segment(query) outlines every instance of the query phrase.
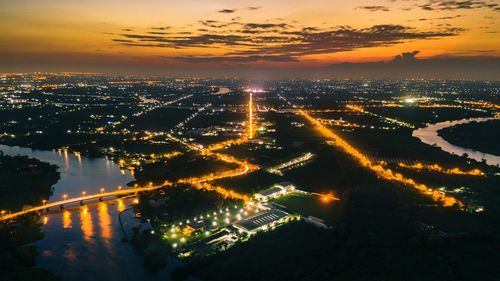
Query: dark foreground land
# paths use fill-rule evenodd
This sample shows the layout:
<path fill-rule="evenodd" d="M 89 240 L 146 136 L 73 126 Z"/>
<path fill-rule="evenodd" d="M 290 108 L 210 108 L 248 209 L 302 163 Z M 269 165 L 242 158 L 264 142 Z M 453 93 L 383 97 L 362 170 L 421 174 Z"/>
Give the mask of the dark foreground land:
<path fill-rule="evenodd" d="M 225 162 L 213 156 L 202 155 L 191 146 L 206 147 L 247 134 L 248 89 L 257 86 L 263 88 L 253 96 L 256 138 L 240 144 L 223 146 L 216 151 L 258 166 L 258 171 L 209 181 L 213 185 L 249 196 L 282 181 L 290 181 L 299 189 L 315 194 L 332 193 L 341 200 L 325 203 L 308 196 L 308 201 L 298 197 L 280 198 L 275 201 L 294 213 L 318 216 L 330 226 L 327 230 L 302 221 L 289 223 L 256 235 L 247 241 L 238 241 L 226 250 L 213 251 L 212 255 L 181 257 L 184 266 L 174 271 L 172 280 L 185 280 L 190 274 L 202 280 L 431 280 L 497 280 L 500 275 L 500 169 L 444 152 L 438 148 L 424 144 L 412 136 L 412 131 L 429 123 L 475 117 L 490 117 L 498 114 L 498 108 L 473 102 L 481 99 L 490 104 L 499 104 L 498 82 L 417 80 L 387 81 L 342 80 L 306 81 L 302 80 L 258 82 L 232 79 L 158 79 L 154 83 L 145 78 L 82 75 L 60 77 L 55 75 L 46 82 L 33 82 L 31 88 L 26 88 L 24 81 L 14 77 L 6 79 L 2 89 L 9 92 L 8 100 L 0 98 L 0 140 L 2 144 L 48 149 L 63 149 L 86 156 L 105 156 L 133 172 L 137 184 L 157 183 L 223 172 L 238 167 L 233 163 Z M 154 270 L 168 265 L 166 257 L 179 254 L 165 237 L 172 223 L 177 223 L 214 210 L 242 204 L 213 191 L 199 190 L 190 185 L 178 185 L 174 188 L 141 194 L 134 210 L 149 227 L 146 231 L 136 230 L 130 242 L 141 253 L 144 264 Z M 50 197 L 50 186 L 57 180 L 56 169 L 31 159 L 2 157 L 8 163 L 0 172 L 0 207 L 14 210 Z M 2 280 L 43 280 L 52 276 L 34 267 L 35 248 L 27 245 L 43 236 L 36 218 L 27 217 L 12 225 L 0 225 L 1 252 L 5 258 L 0 261 Z M 385 167 L 463 202 L 462 208 L 456 205 L 445 207 L 408 185 L 384 179 L 325 138 L 295 111 L 299 108 L 305 110 L 375 163 L 384 163 Z M 458 126 L 441 131 L 443 137 L 454 144 L 499 155 L 498 121 Z M 269 172 L 268 168 L 285 163 L 305 153 L 315 154 L 313 159 L 282 171 L 282 175 Z M 437 165 L 447 171 L 455 168 L 461 171 L 481 170 L 480 174 L 472 175 L 411 168 L 417 163 L 427 167 Z M 232 91 L 223 95 L 213 95 L 219 90 L 217 85 L 223 85 Z M 172 141 L 171 135 L 192 146 Z M 364 110 L 355 110 L 352 105 Z"/>
<path fill-rule="evenodd" d="M 56 183 L 59 179 L 59 174 L 56 167 L 38 160 L 20 156 L 11 157 L 0 154 L 0 205 L 2 209 L 13 210 L 19 210 L 26 205 L 37 205 L 44 199 L 48 199 L 52 192 L 52 185 Z M 11 224 L 6 224 L 0 221 L 0 251 L 1 255 L 0 264 L 0 280 L 58 280 L 53 274 L 36 266 L 37 248 L 29 243 L 42 239 L 44 235 L 41 231 L 40 224 L 36 215 L 31 216 L 25 216 L 16 222 Z"/>

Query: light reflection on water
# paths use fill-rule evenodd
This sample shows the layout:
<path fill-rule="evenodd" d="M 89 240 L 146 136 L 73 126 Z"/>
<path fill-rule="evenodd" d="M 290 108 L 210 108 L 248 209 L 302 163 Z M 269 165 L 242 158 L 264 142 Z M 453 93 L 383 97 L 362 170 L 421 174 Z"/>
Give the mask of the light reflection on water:
<path fill-rule="evenodd" d="M 108 208 L 106 203 L 102 202 L 98 204 L 98 209 L 99 227 L 101 231 L 100 234 L 106 247 L 107 247 L 109 251 L 110 249 L 109 239 L 113 236 L 113 232 L 111 226 L 111 220 L 110 216 L 108 212 Z"/>
<path fill-rule="evenodd" d="M 71 216 L 71 212 L 67 210 L 64 210 L 63 213 L 63 228 L 71 228 L 72 226 Z"/>
<path fill-rule="evenodd" d="M 49 201 L 60 200 L 65 193 L 70 197 L 81 196 L 82 190 L 89 194 L 94 194 L 99 192 L 100 187 L 104 187 L 107 190 L 114 190 L 120 185 L 124 185 L 129 182 L 134 180 L 133 175 L 128 171 L 122 171 L 119 166 L 114 163 L 110 160 L 102 158 L 89 158 L 65 151 L 36 150 L 28 148 L 0 145 L 0 150 L 9 155 L 25 155 L 59 166 L 59 171 L 61 175 L 61 179 L 54 185 L 54 193 Z"/>
<path fill-rule="evenodd" d="M 92 216 L 90 212 L 88 206 L 82 206 L 80 209 L 80 221 L 81 231 L 83 235 L 83 239 L 88 242 L 92 240 L 91 239 L 94 234 L 94 228 L 92 218 Z"/>
<path fill-rule="evenodd" d="M 88 281 L 101 280 L 117 281 L 136 280 L 169 280 L 171 270 L 176 266 L 181 265 L 179 261 L 173 258 L 168 259 L 166 268 L 157 272 L 152 272 L 145 269 L 142 263 L 141 255 L 136 252 L 130 244 L 122 242 L 123 237 L 118 218 L 118 213 L 129 207 L 133 199 L 123 199 L 67 209 L 55 213 L 42 215 L 40 219 L 45 237 L 41 240 L 34 243 L 38 248 L 39 255 L 37 259 L 37 265 L 58 275 L 64 280 Z M 54 192 L 50 201 L 60 200 L 65 193 L 70 197 L 81 196 L 84 190 L 87 195 L 98 193 L 103 186 L 107 190 L 113 190 L 133 180 L 133 175 L 128 171 L 121 171 L 118 165 L 109 160 L 101 158 L 89 158 L 62 151 L 55 151 L 33 150 L 29 148 L 15 147 L 0 145 L 0 149 L 7 155 L 24 155 L 57 165 L 62 178 L 54 186 Z M 123 211 L 122 218 L 125 229 L 131 232 L 132 223 L 136 223 L 131 211 Z"/>
<path fill-rule="evenodd" d="M 129 207 L 133 200 L 133 198 L 107 202 L 101 202 L 85 206 L 81 206 L 56 213 L 43 215 L 48 219 L 40 218 L 44 223 L 41 228 L 45 234 L 44 239 L 34 243 L 38 248 L 40 254 L 37 261 L 38 266 L 49 270 L 63 277 L 63 280 L 75 280 L 79 281 L 96 280 L 168 280 L 173 267 L 180 265 L 179 261 L 169 257 L 167 263 L 167 268 L 157 272 L 148 271 L 142 264 L 141 255 L 133 249 L 131 245 L 122 241 L 123 234 L 119 224 L 118 213 L 125 210 L 122 214 L 122 220 L 126 231 L 130 235 L 132 226 L 137 223 L 131 211 L 125 209 Z"/>

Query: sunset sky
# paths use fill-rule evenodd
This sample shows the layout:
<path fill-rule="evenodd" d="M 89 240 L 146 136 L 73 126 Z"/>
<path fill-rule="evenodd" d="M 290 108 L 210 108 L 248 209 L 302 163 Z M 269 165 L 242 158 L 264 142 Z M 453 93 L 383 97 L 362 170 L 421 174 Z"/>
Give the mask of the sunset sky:
<path fill-rule="evenodd" d="M 163 70 L 182 69 L 210 69 L 222 67 L 313 68 L 344 62 L 390 61 L 400 53 L 419 51 L 416 57 L 422 59 L 445 57 L 498 57 L 500 53 L 499 19 L 500 1 L 378 0 L 374 1 L 360 0 L 343 1 L 321 0 L 226 1 L 110 0 L 70 1 L 66 0 L 17 0 L 0 2 L 0 71 L 111 71 L 122 72 L 147 69 Z"/>

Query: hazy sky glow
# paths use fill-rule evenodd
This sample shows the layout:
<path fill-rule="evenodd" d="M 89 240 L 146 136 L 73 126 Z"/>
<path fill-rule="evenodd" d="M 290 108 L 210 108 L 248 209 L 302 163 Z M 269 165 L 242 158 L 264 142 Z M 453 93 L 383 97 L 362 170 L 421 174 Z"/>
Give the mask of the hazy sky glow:
<path fill-rule="evenodd" d="M 419 50 L 418 58 L 450 56 L 456 57 L 500 56 L 500 42 L 498 18 L 500 14 L 500 4 L 498 0 L 470 1 L 399 0 L 306 1 L 292 0 L 256 1 L 235 1 L 101 0 L 74 1 L 62 0 L 17 0 L 0 2 L 0 61 L 4 61 L 0 71 L 58 70 L 121 71 L 137 69 L 206 69 L 230 67 L 307 68 L 321 67 L 340 62 L 390 61 L 397 54 Z"/>

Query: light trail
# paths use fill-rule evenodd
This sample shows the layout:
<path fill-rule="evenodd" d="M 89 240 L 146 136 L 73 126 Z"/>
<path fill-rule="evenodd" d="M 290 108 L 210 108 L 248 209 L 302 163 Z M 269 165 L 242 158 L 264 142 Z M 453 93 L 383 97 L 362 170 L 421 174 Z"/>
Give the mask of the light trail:
<path fill-rule="evenodd" d="M 404 163 L 399 163 L 399 166 L 405 168 L 417 170 L 426 170 L 433 171 L 446 174 L 455 175 L 479 176 L 483 176 L 485 175 L 482 171 L 478 169 L 474 169 L 467 171 L 462 170 L 459 168 L 450 168 L 452 169 L 441 167 L 441 166 L 437 164 L 427 165 L 420 163 L 419 163 L 412 165 L 407 165 Z"/>
<path fill-rule="evenodd" d="M 399 182 L 411 187 L 423 194 L 430 197 L 435 201 L 440 202 L 445 206 L 452 206 L 456 204 L 460 207 L 463 207 L 463 203 L 458 200 L 439 191 L 431 189 L 424 184 L 418 183 L 412 179 L 406 177 L 400 173 L 396 173 L 391 170 L 386 168 L 379 164 L 376 164 L 369 160 L 369 158 L 356 149 L 339 136 L 337 135 L 303 110 L 298 110 L 299 114 L 306 118 L 309 122 L 313 124 L 318 132 L 325 137 L 334 141 L 335 145 L 340 148 L 353 157 L 363 166 L 368 168 L 375 172 L 379 176 L 387 180 Z"/>

